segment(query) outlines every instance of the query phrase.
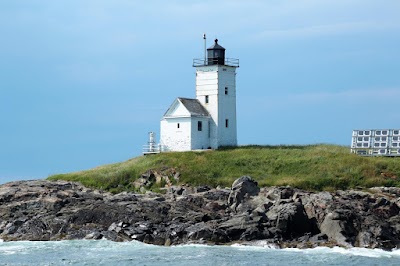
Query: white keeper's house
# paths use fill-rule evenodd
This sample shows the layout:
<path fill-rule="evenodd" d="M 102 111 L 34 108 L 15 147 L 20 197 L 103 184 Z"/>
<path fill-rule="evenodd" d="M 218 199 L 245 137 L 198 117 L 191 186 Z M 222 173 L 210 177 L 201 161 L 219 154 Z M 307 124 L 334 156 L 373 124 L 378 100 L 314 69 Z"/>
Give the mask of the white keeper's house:
<path fill-rule="evenodd" d="M 196 98 L 192 99 L 179 97 L 175 99 L 162 118 L 160 125 L 160 146 L 162 151 L 184 151 L 204 149 L 215 149 L 222 146 L 237 146 L 236 96 L 236 68 L 239 67 L 239 59 L 233 59 L 225 58 L 225 48 L 219 45 L 217 38 L 214 44 L 207 49 L 207 53 L 204 59 L 193 59 L 193 66 L 196 70 Z"/>

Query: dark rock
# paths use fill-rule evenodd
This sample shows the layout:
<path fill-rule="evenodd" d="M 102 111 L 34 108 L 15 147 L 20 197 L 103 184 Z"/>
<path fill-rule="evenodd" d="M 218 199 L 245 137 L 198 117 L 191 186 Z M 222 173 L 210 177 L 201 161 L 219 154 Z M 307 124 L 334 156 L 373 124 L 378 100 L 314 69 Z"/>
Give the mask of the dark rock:
<path fill-rule="evenodd" d="M 330 239 L 335 241 L 338 244 L 343 246 L 350 247 L 354 244 L 355 239 L 354 238 L 354 229 L 348 221 L 344 220 L 340 220 L 340 215 L 337 213 L 329 213 L 325 218 L 323 222 L 320 227 L 321 233 L 326 234 Z"/>
<path fill-rule="evenodd" d="M 248 177 L 242 177 L 234 182 L 231 190 L 205 187 L 169 186 L 165 195 L 151 192 L 140 194 L 125 192 L 116 195 L 86 188 L 76 183 L 60 181 L 54 182 L 41 180 L 35 181 L 21 181 L 0 185 L 0 238 L 6 241 L 19 240 L 108 239 L 114 241 L 124 241 L 135 240 L 158 245 L 173 245 L 185 243 L 214 243 L 221 244 L 236 241 L 243 241 L 249 243 L 257 240 L 268 239 L 267 244 L 278 244 L 282 247 L 296 247 L 305 248 L 323 245 L 330 246 L 334 245 L 389 249 L 400 248 L 400 212 L 398 195 L 399 189 L 380 188 L 372 193 L 357 190 L 313 193 L 287 187 L 258 188 L 257 183 Z M 146 177 L 150 182 L 157 181 L 158 176 L 166 176 L 172 180 L 176 172 L 167 168 L 147 173 Z"/>
<path fill-rule="evenodd" d="M 319 233 L 316 225 L 314 220 L 308 218 L 306 213 L 302 204 L 298 202 L 288 202 L 280 201 L 281 204 L 273 205 L 266 214 L 269 220 L 274 221 L 275 225 L 280 231 L 284 232 L 283 236 L 287 238 L 294 238 L 307 233 L 312 234 Z"/>
<path fill-rule="evenodd" d="M 290 187 L 286 187 L 282 189 L 280 193 L 280 199 L 291 199 L 289 198 L 293 197 L 294 193 L 294 189 Z"/>
<path fill-rule="evenodd" d="M 243 176 L 233 182 L 231 190 L 228 200 L 228 204 L 232 207 L 231 208 L 235 210 L 238 205 L 244 201 L 252 196 L 256 196 L 259 192 L 260 190 L 258 186 L 258 183 L 248 176 Z"/>
<path fill-rule="evenodd" d="M 212 189 L 208 186 L 206 185 L 204 186 L 200 186 L 195 188 L 195 192 L 198 193 L 205 192 L 210 190 Z"/>

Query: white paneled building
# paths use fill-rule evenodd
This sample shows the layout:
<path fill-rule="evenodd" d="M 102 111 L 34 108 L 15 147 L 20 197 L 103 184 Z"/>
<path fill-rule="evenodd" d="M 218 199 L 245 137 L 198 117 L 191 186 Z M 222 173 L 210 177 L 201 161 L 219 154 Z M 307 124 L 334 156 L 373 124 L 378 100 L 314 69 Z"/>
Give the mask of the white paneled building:
<path fill-rule="evenodd" d="M 353 130 L 351 148 L 351 152 L 361 155 L 370 156 L 400 156 L 400 129 L 376 129 L 372 130 Z"/>
<path fill-rule="evenodd" d="M 162 150 L 169 151 L 185 151 L 210 148 L 215 149 L 222 146 L 237 146 L 236 99 L 236 68 L 240 66 L 238 59 L 231 59 L 225 58 L 225 49 L 218 44 L 218 40 L 216 38 L 214 45 L 207 49 L 207 58 L 203 59 L 194 59 L 193 65 L 196 69 L 196 99 L 180 98 L 176 98 L 163 117 L 160 124 L 160 143 Z"/>

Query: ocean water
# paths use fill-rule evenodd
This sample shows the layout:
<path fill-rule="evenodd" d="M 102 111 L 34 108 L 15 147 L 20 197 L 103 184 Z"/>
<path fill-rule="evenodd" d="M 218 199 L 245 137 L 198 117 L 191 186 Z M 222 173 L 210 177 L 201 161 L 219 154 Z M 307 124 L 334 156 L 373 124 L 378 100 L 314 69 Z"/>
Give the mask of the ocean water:
<path fill-rule="evenodd" d="M 149 245 L 134 241 L 130 242 L 118 243 L 105 240 L 96 241 L 84 240 L 77 241 L 21 242 L 0 242 L 0 265 L 133 265 L 222 265 L 340 265 L 400 265 L 400 250 L 389 252 L 381 250 L 372 250 L 360 248 L 345 249 L 341 248 L 319 248 L 302 250 L 298 249 L 274 249 L 261 242 L 256 246 L 244 246 L 240 245 L 222 246 L 188 245 L 164 247 Z"/>

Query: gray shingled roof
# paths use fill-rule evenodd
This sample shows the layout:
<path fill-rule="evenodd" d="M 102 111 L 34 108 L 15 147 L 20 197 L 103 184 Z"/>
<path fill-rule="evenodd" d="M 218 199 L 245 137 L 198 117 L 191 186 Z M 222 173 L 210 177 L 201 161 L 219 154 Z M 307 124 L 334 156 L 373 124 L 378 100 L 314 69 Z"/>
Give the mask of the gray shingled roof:
<path fill-rule="evenodd" d="M 196 116 L 209 116 L 209 112 L 205 109 L 197 99 L 193 99 L 183 98 L 180 97 L 178 98 L 190 113 L 191 115 Z"/>
<path fill-rule="evenodd" d="M 225 48 L 218 44 L 218 39 L 215 39 L 215 43 L 210 47 L 206 49 L 208 50 L 226 50 Z"/>

